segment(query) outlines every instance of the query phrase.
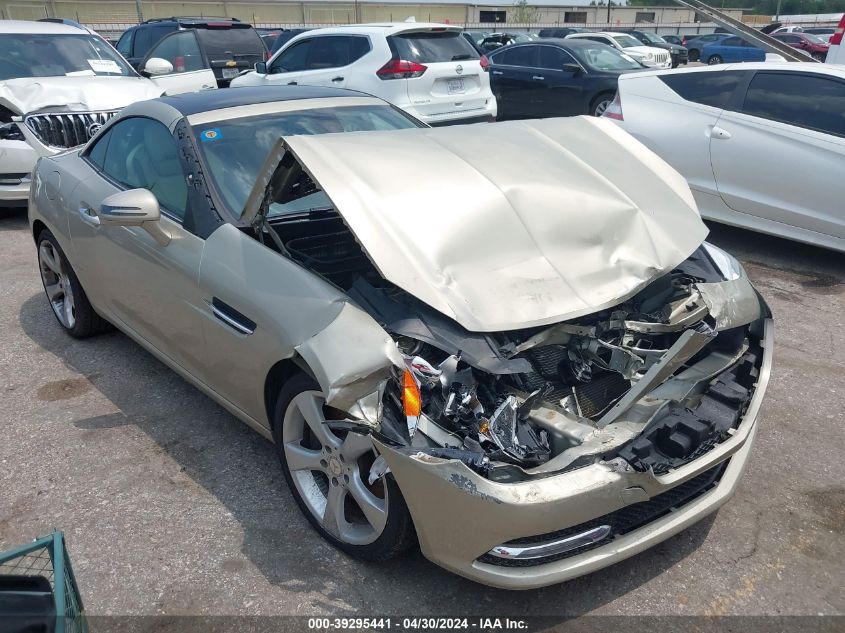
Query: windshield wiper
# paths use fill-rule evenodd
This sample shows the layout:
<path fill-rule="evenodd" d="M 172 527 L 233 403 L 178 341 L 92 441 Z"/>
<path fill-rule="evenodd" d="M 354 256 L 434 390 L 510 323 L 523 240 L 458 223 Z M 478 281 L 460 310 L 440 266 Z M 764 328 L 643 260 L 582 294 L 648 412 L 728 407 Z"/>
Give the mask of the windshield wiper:
<path fill-rule="evenodd" d="M 457 54 L 459 55 L 454 55 L 451 59 L 451 61 L 455 61 L 468 60 L 473 58 L 470 54 Z"/>

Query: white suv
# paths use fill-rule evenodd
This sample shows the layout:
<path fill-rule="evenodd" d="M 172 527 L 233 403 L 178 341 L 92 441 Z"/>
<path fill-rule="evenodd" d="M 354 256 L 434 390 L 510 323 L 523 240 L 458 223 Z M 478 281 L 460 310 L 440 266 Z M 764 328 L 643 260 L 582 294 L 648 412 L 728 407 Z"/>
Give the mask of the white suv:
<path fill-rule="evenodd" d="M 490 87 L 487 59 L 478 53 L 462 35 L 460 27 L 438 24 L 402 23 L 358 25 L 312 30 L 293 38 L 266 63 L 256 64 L 256 71 L 244 74 L 231 82 L 232 87 L 248 86 L 298 84 L 346 88 L 360 91 L 380 97 L 430 125 L 493 120 L 497 113 L 496 101 Z"/>
<path fill-rule="evenodd" d="M 159 97 L 164 90 L 147 79 L 140 77 L 106 41 L 81 27 L 55 23 L 1 20 L 0 28 L 0 206 L 21 206 L 26 204 L 30 188 L 30 174 L 39 156 L 47 156 L 85 143 L 118 110 L 132 102 Z"/>
<path fill-rule="evenodd" d="M 615 48 L 647 67 L 654 68 L 671 68 L 672 63 L 670 52 L 665 49 L 643 45 L 639 40 L 628 34 L 620 32 L 579 32 L 568 35 L 565 39 L 586 39 L 606 44 Z"/>

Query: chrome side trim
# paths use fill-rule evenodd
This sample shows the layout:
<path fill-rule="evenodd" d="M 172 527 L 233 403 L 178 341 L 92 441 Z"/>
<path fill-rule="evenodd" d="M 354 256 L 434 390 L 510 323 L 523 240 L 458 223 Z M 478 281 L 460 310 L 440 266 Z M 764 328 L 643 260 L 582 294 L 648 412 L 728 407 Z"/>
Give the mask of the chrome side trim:
<path fill-rule="evenodd" d="M 224 312 L 212 305 L 211 307 L 213 315 L 218 319 L 239 332 L 245 335 L 252 335 L 256 328 L 250 328 L 244 325 L 232 318 Z"/>
<path fill-rule="evenodd" d="M 535 545 L 518 546 L 506 545 L 497 546 L 490 550 L 487 554 L 504 559 L 535 559 L 549 557 L 601 541 L 611 533 L 611 525 L 601 525 L 584 532 L 561 539 Z"/>

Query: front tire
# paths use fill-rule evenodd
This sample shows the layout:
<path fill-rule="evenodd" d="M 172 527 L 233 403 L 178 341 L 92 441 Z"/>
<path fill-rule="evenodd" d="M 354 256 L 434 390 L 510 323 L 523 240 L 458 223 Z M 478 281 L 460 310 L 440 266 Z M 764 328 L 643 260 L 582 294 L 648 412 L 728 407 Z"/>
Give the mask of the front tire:
<path fill-rule="evenodd" d="M 37 244 L 39 267 L 44 288 L 49 303 L 59 323 L 67 333 L 76 338 L 86 338 L 111 330 L 111 325 L 96 313 L 89 301 L 75 273 L 54 235 L 47 229 L 38 234 Z"/>
<path fill-rule="evenodd" d="M 318 385 L 310 376 L 299 373 L 289 379 L 280 390 L 273 419 L 273 434 L 277 453 L 288 485 L 299 507 L 314 528 L 330 543 L 354 557 L 369 561 L 385 561 L 404 553 L 416 540 L 411 518 L 401 492 L 392 475 L 388 474 L 368 484 L 369 469 L 376 456 L 370 437 L 347 431 L 334 431 L 326 423 L 326 409 L 323 395 Z"/>
<path fill-rule="evenodd" d="M 717 54 L 709 57 L 708 61 L 708 65 L 717 65 L 723 63 L 723 59 L 718 55 Z"/>
<path fill-rule="evenodd" d="M 694 49 L 690 49 L 688 52 L 688 58 L 690 62 L 698 62 L 699 60 L 700 54 L 698 50 Z"/>

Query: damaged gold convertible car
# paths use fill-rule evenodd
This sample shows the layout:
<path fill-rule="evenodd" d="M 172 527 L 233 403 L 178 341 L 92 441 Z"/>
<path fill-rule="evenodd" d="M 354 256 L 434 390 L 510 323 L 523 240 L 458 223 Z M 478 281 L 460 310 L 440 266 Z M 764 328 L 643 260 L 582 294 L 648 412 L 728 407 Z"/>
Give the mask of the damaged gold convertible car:
<path fill-rule="evenodd" d="M 79 338 L 115 325 L 264 436 L 273 440 L 293 496 L 315 529 L 338 548 L 366 560 L 385 560 L 417 542 L 429 560 L 473 580 L 504 588 L 528 588 L 557 583 L 617 562 L 662 541 L 712 512 L 732 496 L 749 456 L 770 371 L 773 329 L 769 310 L 734 257 L 703 241 L 707 234 L 685 180 L 637 141 L 605 120 L 583 117 L 430 129 L 375 97 L 337 90 L 286 86 L 167 97 L 130 106 L 106 124 L 85 148 L 39 160 L 29 210 L 45 292 L 62 327 Z M 490 160 L 490 149 L 513 160 Z"/>

